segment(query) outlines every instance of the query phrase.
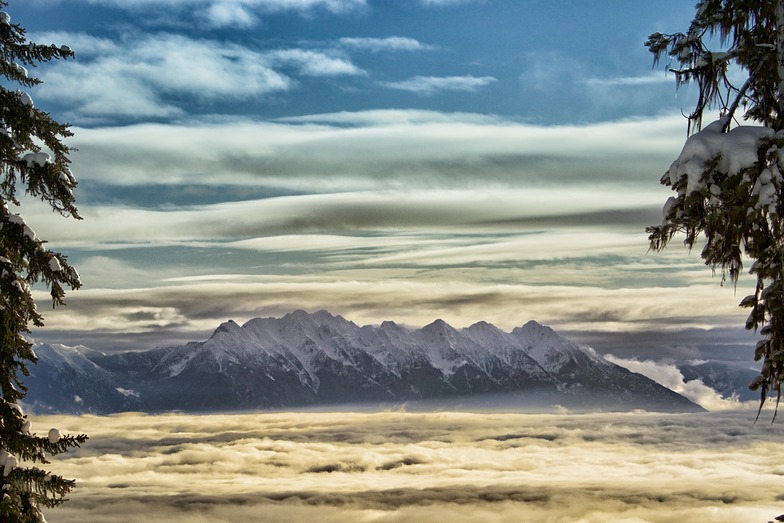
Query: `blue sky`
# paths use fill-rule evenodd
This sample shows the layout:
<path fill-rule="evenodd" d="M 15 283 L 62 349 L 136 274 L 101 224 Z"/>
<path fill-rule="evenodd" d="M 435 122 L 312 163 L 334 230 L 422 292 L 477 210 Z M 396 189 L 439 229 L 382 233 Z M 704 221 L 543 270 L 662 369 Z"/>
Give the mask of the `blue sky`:
<path fill-rule="evenodd" d="M 73 125 L 74 164 L 82 222 L 66 221 L 31 202 L 22 209 L 27 222 L 79 267 L 85 287 L 69 296 L 68 307 L 45 314 L 47 327 L 34 333 L 38 338 L 111 350 L 146 348 L 205 336 L 223 320 L 282 315 L 294 309 L 326 309 L 361 324 L 391 320 L 417 327 L 441 318 L 460 328 L 485 319 L 507 330 L 533 319 L 598 348 L 625 356 L 749 358 L 751 337 L 741 329 L 746 315 L 736 306 L 753 280 L 743 279 L 737 291 L 721 287 L 695 254 L 673 247 L 659 256 L 648 253 L 644 226 L 659 222 L 667 191 L 657 183 L 682 146 L 693 97 L 688 88 L 676 92 L 673 77 L 656 68 L 643 44 L 649 33 L 685 30 L 694 7 L 683 1 L 325 0 L 16 0 L 6 9 L 37 43 L 67 44 L 76 51 L 76 60 L 43 65 L 34 71 L 45 81 L 30 92 L 38 105 Z"/>
<path fill-rule="evenodd" d="M 333 1 L 304 0 L 294 1 L 78 1 L 34 0 L 12 8 L 35 36 L 68 38 L 79 55 L 77 63 L 54 72 L 46 92 L 65 89 L 75 73 L 95 82 L 59 103 L 52 92 L 52 105 L 82 122 L 117 123 L 170 120 L 173 116 L 222 115 L 250 115 L 261 118 L 394 108 L 490 114 L 534 124 L 582 124 L 634 116 L 654 116 L 682 106 L 664 75 L 651 70 L 651 61 L 642 43 L 651 32 L 664 28 L 680 29 L 690 19 L 691 6 L 680 1 L 637 3 L 614 1 L 549 2 L 543 1 L 442 1 L 411 0 L 379 2 L 361 0 Z"/>

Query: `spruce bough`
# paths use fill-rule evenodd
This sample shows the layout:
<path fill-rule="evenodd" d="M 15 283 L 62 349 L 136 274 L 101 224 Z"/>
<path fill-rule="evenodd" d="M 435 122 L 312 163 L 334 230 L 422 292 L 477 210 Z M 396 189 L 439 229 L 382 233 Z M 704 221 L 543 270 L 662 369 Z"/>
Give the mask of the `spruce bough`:
<path fill-rule="evenodd" d="M 696 14 L 686 33 L 652 34 L 645 44 L 654 55 L 654 65 L 664 58 L 678 85 L 694 82 L 698 88 L 698 99 L 694 111 L 688 115 L 688 138 L 680 155 L 661 179 L 661 183 L 672 188 L 676 195 L 668 199 L 664 207 L 662 224 L 647 228 L 651 249 L 661 251 L 679 232 L 685 236 L 684 242 L 690 249 L 703 237 L 702 259 L 713 269 L 721 271 L 722 281 L 737 282 L 743 270 L 744 255 L 754 261 L 748 271 L 756 277 L 755 293 L 742 299 L 739 306 L 751 309 L 745 327 L 763 335 L 755 350 L 755 359 L 762 362 L 760 374 L 749 386 L 760 393 L 760 411 L 770 393 L 780 400 L 784 371 L 784 2 L 777 0 L 704 0 L 696 3 Z M 702 128 L 703 115 L 710 110 L 719 110 L 720 119 Z"/>
<path fill-rule="evenodd" d="M 0 74 L 4 79 L 0 88 L 0 395 L 0 522 L 30 522 L 45 521 L 41 509 L 60 505 L 74 486 L 75 481 L 51 474 L 39 467 L 49 463 L 48 457 L 66 452 L 87 440 L 85 435 L 61 435 L 58 429 L 52 429 L 44 436 L 37 435 L 19 404 L 25 395 L 24 377 L 28 375 L 28 364 L 37 362 L 32 345 L 25 337 L 31 326 L 43 326 L 43 316 L 37 311 L 30 287 L 41 283 L 50 290 L 53 306 L 62 305 L 66 288 L 77 289 L 81 286 L 78 274 L 63 255 L 48 249 L 17 211 L 21 204 L 19 199 L 23 193 L 29 199 L 39 199 L 64 217 L 80 218 L 74 203 L 73 191 L 76 182 L 68 167 L 70 148 L 61 141 L 72 135 L 67 125 L 59 123 L 35 105 L 27 90 L 41 82 L 27 71 L 39 63 L 74 57 L 72 50 L 64 46 L 40 45 L 27 41 L 24 28 L 13 22 L 5 10 L 8 1 L 0 0 Z"/>

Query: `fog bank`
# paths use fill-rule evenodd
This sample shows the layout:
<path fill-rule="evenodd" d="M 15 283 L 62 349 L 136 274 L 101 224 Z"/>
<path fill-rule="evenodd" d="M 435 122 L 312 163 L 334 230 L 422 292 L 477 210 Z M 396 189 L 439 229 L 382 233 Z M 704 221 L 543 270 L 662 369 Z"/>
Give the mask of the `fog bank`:
<path fill-rule="evenodd" d="M 620 522 L 711 521 L 715 522 L 766 521 L 784 512 L 784 435 L 779 425 L 771 425 L 769 410 L 755 426 L 752 412 L 745 411 L 681 415 L 601 413 L 542 415 L 433 412 L 329 413 L 299 412 L 195 416 L 126 414 L 107 417 L 39 417 L 32 420 L 38 433 L 54 425 L 68 432 L 87 432 L 91 438 L 83 448 L 57 459 L 50 467 L 57 473 L 79 480 L 70 502 L 46 515 L 60 522 L 255 521 L 465 521 Z"/>

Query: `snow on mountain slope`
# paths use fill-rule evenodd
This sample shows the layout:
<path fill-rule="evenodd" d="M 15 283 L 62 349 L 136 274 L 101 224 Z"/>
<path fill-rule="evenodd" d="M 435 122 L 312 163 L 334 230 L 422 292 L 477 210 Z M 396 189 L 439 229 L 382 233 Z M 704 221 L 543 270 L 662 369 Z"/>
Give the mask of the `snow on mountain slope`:
<path fill-rule="evenodd" d="M 103 413 L 111 411 L 138 410 L 139 404 L 132 387 L 124 388 L 117 381 L 114 374 L 98 365 L 88 358 L 103 356 L 101 353 L 82 346 L 72 347 L 56 344 L 39 344 L 34 346 L 38 360 L 38 364 L 29 366 L 30 375 L 23 380 L 29 390 L 24 402 L 31 411 L 42 413 Z"/>
<path fill-rule="evenodd" d="M 530 374 L 538 376 L 544 381 L 549 374 L 529 352 L 530 349 L 513 336 L 486 322 L 478 322 L 463 330 L 463 334 L 474 342 L 477 346 L 482 347 L 489 351 L 505 365 L 518 368 L 525 368 Z"/>
<path fill-rule="evenodd" d="M 592 348 L 579 345 L 558 335 L 555 331 L 534 321 L 529 321 L 523 326 L 514 329 L 511 334 L 531 357 L 548 372 L 552 374 L 558 374 L 566 367 L 570 365 L 613 365 L 596 353 Z"/>
<path fill-rule="evenodd" d="M 448 376 L 453 374 L 457 368 L 466 364 L 469 360 L 473 361 L 472 357 L 476 351 L 476 347 L 468 345 L 456 330 L 440 319 L 413 333 L 416 339 L 433 367 Z"/>
<path fill-rule="evenodd" d="M 298 310 L 280 318 L 255 318 L 241 326 L 230 320 L 220 325 L 208 340 L 138 353 L 101 354 L 86 349 L 46 348 L 36 374 L 60 374 L 53 382 L 79 398 L 105 396 L 112 399 L 92 409 L 109 412 L 131 407 L 154 411 L 174 409 L 192 411 L 286 407 L 329 403 L 386 402 L 398 403 L 412 400 L 456 398 L 490 394 L 514 394 L 520 404 L 542 397 L 550 404 L 573 404 L 580 407 L 641 408 L 673 410 L 698 408 L 686 399 L 640 375 L 632 373 L 605 360 L 591 349 L 561 338 L 553 330 L 532 321 L 508 334 L 483 321 L 458 331 L 440 319 L 420 329 L 410 330 L 388 321 L 378 326 L 361 326 L 322 310 L 313 314 Z M 47 405 L 47 398 L 37 398 L 38 405 Z M 64 368 L 77 368 L 79 372 L 64 372 Z"/>

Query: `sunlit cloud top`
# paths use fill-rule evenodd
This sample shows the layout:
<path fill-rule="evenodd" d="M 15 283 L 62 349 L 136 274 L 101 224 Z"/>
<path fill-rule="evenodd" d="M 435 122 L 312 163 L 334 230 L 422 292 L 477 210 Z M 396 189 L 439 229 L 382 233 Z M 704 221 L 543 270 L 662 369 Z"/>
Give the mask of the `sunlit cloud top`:
<path fill-rule="evenodd" d="M 107 417 L 34 417 L 33 430 L 55 426 L 72 433 L 90 429 L 89 445 L 56 461 L 57 471 L 80 480 L 69 502 L 54 511 L 51 518 L 68 523 L 88 520 L 119 521 L 131 514 L 152 521 L 310 521 L 426 521 L 598 521 L 614 523 L 668 519 L 683 521 L 764 521 L 781 512 L 779 478 L 782 472 L 782 435 L 778 427 L 762 423 L 752 426 L 753 411 L 665 417 L 641 412 L 627 414 L 531 415 L 497 413 L 335 412 L 258 413 L 202 416 L 166 415 L 150 417 L 133 413 Z"/>

